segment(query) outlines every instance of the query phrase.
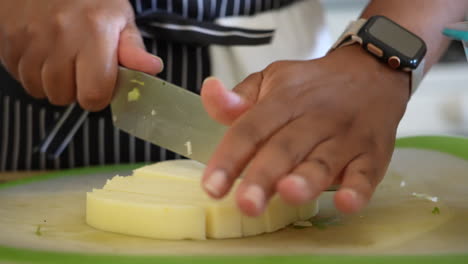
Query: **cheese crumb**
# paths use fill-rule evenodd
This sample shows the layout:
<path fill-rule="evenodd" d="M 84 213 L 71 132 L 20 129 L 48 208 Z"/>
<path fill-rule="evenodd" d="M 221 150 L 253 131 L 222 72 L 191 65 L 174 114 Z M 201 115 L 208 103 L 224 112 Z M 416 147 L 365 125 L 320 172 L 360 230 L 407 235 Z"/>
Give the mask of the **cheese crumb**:
<path fill-rule="evenodd" d="M 154 116 L 158 113 L 153 109 L 151 112 L 151 115 Z"/>
<path fill-rule="evenodd" d="M 186 146 L 187 150 L 187 154 L 188 156 L 192 155 L 192 146 L 191 141 L 187 141 L 184 145 Z"/>
<path fill-rule="evenodd" d="M 401 181 L 400 183 L 400 187 L 405 187 L 406 186 L 406 182 L 405 181 Z"/>
<path fill-rule="evenodd" d="M 139 81 L 135 79 L 131 79 L 133 80 L 130 80 L 130 82 L 138 84 L 142 86 L 146 85 L 145 84 L 143 81 Z"/>
<path fill-rule="evenodd" d="M 134 101 L 138 101 L 141 95 L 140 96 L 140 92 L 139 89 L 136 87 L 128 93 L 128 101 L 130 102 Z"/>
<path fill-rule="evenodd" d="M 41 224 L 37 225 L 35 233 L 37 236 L 42 236 L 42 231 L 41 230 L 42 226 L 40 225 Z"/>
<path fill-rule="evenodd" d="M 298 221 L 294 223 L 293 222 L 293 226 L 298 227 L 311 227 L 314 225 L 309 221 Z"/>
<path fill-rule="evenodd" d="M 411 195 L 417 198 L 424 199 L 429 200 L 427 201 L 438 202 L 439 198 L 435 196 L 431 196 L 426 194 L 413 192 Z"/>

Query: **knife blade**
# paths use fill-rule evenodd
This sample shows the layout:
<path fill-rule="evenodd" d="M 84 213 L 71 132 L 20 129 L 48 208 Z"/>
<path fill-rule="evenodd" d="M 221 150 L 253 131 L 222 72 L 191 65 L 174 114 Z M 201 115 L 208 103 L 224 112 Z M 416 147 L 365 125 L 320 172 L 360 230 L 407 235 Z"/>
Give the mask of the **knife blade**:
<path fill-rule="evenodd" d="M 203 107 L 200 96 L 194 93 L 158 78 L 141 72 L 119 67 L 115 94 L 111 104 L 113 122 L 116 127 L 136 137 L 152 143 L 186 157 L 206 164 L 227 128 L 212 120 Z"/>
<path fill-rule="evenodd" d="M 111 105 L 113 123 L 118 128 L 136 137 L 172 151 L 186 157 L 206 164 L 223 136 L 227 128 L 211 119 L 203 107 L 200 96 L 194 93 L 158 78 L 141 72 L 131 70 L 123 67 L 119 67 L 116 89 Z M 333 184 L 325 191 L 336 191 L 339 187 Z"/>

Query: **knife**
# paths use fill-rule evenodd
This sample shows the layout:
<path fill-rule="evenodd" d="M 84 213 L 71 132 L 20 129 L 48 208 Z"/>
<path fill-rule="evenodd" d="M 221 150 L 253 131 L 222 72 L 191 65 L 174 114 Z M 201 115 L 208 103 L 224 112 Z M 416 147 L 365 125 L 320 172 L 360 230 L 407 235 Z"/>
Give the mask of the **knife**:
<path fill-rule="evenodd" d="M 116 86 L 116 91 L 111 104 L 112 116 L 114 125 L 120 129 L 143 140 L 147 141 L 186 157 L 206 164 L 226 131 L 226 127 L 216 122 L 209 117 L 203 106 L 199 95 L 158 78 L 141 72 L 119 67 L 119 71 Z"/>
<path fill-rule="evenodd" d="M 227 129 L 228 128 L 214 121 L 206 112 L 203 106 L 199 95 L 158 78 L 141 72 L 120 67 L 116 85 L 116 91 L 111 106 L 113 122 L 116 127 L 138 138 L 152 143 L 186 157 L 206 164 Z M 326 191 L 336 191 L 338 187 L 334 185 L 329 187 Z"/>

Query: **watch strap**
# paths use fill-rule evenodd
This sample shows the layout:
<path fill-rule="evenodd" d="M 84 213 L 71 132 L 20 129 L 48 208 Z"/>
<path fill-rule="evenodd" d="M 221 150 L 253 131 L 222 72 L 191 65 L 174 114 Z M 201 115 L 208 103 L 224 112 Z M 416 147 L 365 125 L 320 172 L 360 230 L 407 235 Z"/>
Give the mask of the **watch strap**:
<path fill-rule="evenodd" d="M 416 91 L 422 81 L 424 77 L 425 63 L 425 59 L 423 59 L 420 63 L 417 68 L 411 71 L 411 95 L 413 95 Z"/>
<path fill-rule="evenodd" d="M 345 30 L 334 44 L 331 49 L 330 51 L 340 47 L 351 45 L 357 42 L 361 44 L 362 44 L 362 41 L 358 34 L 361 29 L 365 24 L 367 21 L 367 19 L 358 19 L 358 20 L 350 22 Z"/>

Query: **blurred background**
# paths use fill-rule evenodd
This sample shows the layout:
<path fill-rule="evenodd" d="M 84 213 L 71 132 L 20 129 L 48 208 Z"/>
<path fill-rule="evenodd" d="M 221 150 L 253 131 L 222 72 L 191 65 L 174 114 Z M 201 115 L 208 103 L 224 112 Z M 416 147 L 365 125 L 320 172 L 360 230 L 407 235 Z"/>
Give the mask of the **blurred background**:
<path fill-rule="evenodd" d="M 468 136 L 468 64 L 464 53 L 462 44 L 454 41 L 439 63 L 433 67 L 431 71 L 426 75 L 425 79 L 409 103 L 407 111 L 400 125 L 398 132 L 398 137 L 424 134 L 451 135 L 459 135 Z M 368 1 L 364 0 L 322 0 L 327 14 L 327 21 L 332 34 L 332 39 L 336 39 L 344 30 L 350 20 L 356 19 L 359 14 Z"/>

